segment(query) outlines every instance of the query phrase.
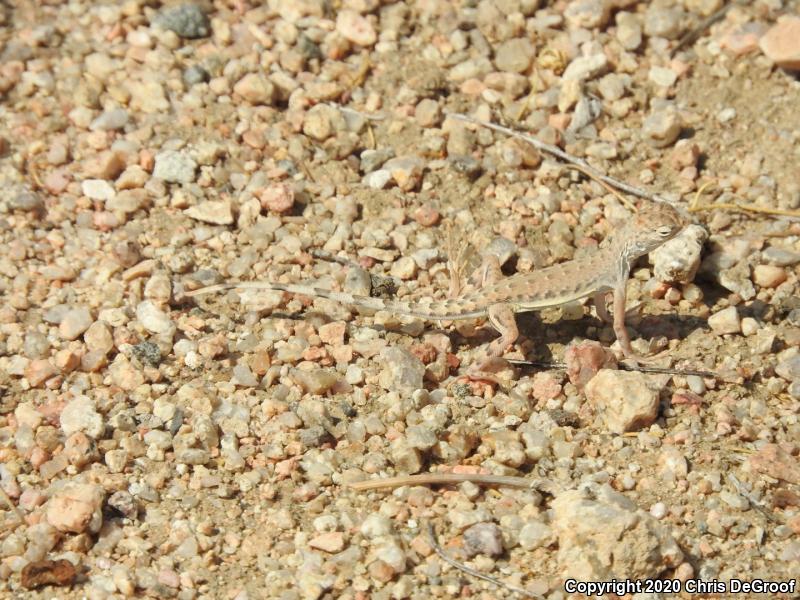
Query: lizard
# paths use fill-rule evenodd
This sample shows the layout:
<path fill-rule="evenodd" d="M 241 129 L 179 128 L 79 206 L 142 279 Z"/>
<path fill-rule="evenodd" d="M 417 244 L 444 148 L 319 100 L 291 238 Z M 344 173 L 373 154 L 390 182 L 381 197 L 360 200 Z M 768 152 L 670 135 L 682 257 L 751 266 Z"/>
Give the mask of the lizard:
<path fill-rule="evenodd" d="M 615 334 L 625 358 L 637 360 L 625 324 L 626 285 L 632 266 L 638 258 L 649 253 L 679 233 L 686 223 L 676 208 L 662 201 L 644 204 L 633 218 L 612 232 L 601 245 L 582 257 L 527 273 L 520 273 L 503 278 L 496 257 L 482 266 L 483 280 L 480 288 L 451 299 L 413 302 L 356 295 L 304 285 L 267 282 L 231 282 L 213 285 L 186 292 L 186 296 L 191 297 L 231 289 L 275 290 L 312 297 L 322 297 L 353 307 L 419 318 L 435 322 L 485 318 L 501 336 L 489 344 L 485 363 L 501 356 L 517 339 L 519 335 L 514 313 L 540 310 L 559 306 L 592 296 L 600 319 L 612 322 Z M 613 291 L 613 318 L 608 315 L 606 304 L 608 293 Z"/>

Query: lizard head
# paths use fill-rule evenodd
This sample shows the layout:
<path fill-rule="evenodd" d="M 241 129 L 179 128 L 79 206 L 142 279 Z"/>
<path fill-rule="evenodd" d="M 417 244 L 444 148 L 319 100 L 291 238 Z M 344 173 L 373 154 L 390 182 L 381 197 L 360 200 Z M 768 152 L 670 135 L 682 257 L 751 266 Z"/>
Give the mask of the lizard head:
<path fill-rule="evenodd" d="M 624 252 L 630 261 L 649 253 L 679 233 L 686 224 L 686 219 L 672 206 L 662 202 L 653 202 L 643 206 L 630 222 L 626 225 L 618 238 L 624 245 Z"/>

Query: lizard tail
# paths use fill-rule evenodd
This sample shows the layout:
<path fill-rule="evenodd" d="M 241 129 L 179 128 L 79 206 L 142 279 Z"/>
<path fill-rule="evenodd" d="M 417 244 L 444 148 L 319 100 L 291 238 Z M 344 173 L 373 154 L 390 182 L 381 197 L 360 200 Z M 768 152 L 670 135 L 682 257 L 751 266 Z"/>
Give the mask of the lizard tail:
<path fill-rule="evenodd" d="M 438 301 L 423 301 L 412 303 L 395 300 L 386 300 L 296 284 L 286 284 L 266 282 L 241 282 L 219 284 L 201 288 L 186 293 L 187 298 L 232 289 L 271 290 L 288 292 L 293 294 L 326 298 L 350 306 L 414 317 L 432 321 L 459 320 L 478 318 L 486 315 L 486 308 L 477 294 L 470 294 L 457 299 Z"/>

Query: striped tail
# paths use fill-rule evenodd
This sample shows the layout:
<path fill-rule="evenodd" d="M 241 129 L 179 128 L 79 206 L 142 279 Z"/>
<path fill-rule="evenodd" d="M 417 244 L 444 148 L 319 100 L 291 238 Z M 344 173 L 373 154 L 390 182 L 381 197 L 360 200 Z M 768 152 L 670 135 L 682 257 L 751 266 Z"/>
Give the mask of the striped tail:
<path fill-rule="evenodd" d="M 427 302 L 423 301 L 413 303 L 356 295 L 298 284 L 286 284 L 266 282 L 241 282 L 219 284 L 201 288 L 186 293 L 187 298 L 232 289 L 281 291 L 305 296 L 326 298 L 349 306 L 419 318 L 432 321 L 466 320 L 486 316 L 486 307 L 481 297 L 476 294 L 469 294 L 457 299 Z"/>

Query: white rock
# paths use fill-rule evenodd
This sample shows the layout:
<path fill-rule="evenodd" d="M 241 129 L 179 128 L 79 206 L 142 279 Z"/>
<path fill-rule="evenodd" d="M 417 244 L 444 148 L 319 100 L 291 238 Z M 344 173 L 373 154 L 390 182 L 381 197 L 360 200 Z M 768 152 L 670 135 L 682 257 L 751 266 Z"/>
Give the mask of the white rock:
<path fill-rule="evenodd" d="M 88 308 L 84 307 L 79 307 L 68 310 L 65 314 L 59 324 L 59 334 L 62 339 L 69 340 L 74 340 L 86 331 L 93 323 L 93 319 Z"/>
<path fill-rule="evenodd" d="M 391 276 L 403 280 L 409 280 L 415 278 L 417 271 L 417 265 L 413 258 L 409 256 L 405 256 L 400 258 L 392 264 L 390 271 Z"/>
<path fill-rule="evenodd" d="M 667 509 L 666 505 L 662 502 L 657 502 L 651 506 L 649 513 L 656 519 L 660 520 L 664 518 L 667 513 Z"/>
<path fill-rule="evenodd" d="M 174 326 L 168 314 L 162 311 L 157 304 L 150 300 L 146 300 L 137 305 L 136 314 L 138 320 L 144 328 L 153 333 L 160 334 L 169 332 Z"/>
<path fill-rule="evenodd" d="M 526 550 L 534 550 L 540 547 L 545 547 L 549 546 L 555 542 L 555 535 L 551 527 L 544 523 L 537 521 L 532 521 L 525 524 L 521 529 L 519 533 L 519 542 L 521 547 Z"/>
<path fill-rule="evenodd" d="M 657 280 L 667 283 L 688 283 L 693 280 L 699 266 L 704 243 L 708 237 L 707 229 L 699 225 L 692 224 L 683 229 L 679 234 L 652 252 L 650 258 L 654 266 L 654 274 Z"/>
<path fill-rule="evenodd" d="M 410 393 L 422 387 L 425 368 L 419 358 L 406 349 L 398 347 L 386 347 L 380 355 L 383 368 L 379 375 L 379 381 L 381 386 L 388 390 Z"/>
<path fill-rule="evenodd" d="M 645 119 L 642 125 L 642 131 L 645 137 L 651 145 L 658 148 L 662 148 L 671 145 L 678 137 L 682 128 L 682 120 L 677 110 L 674 106 L 670 105 L 659 109 L 652 111 Z"/>
<path fill-rule="evenodd" d="M 102 415 L 97 412 L 95 406 L 95 402 L 87 396 L 79 396 L 68 403 L 61 412 L 60 421 L 61 428 L 65 435 L 68 436 L 76 432 L 83 431 L 87 436 L 97 439 L 104 433 L 105 428 Z"/>
<path fill-rule="evenodd" d="M 571 79 L 582 80 L 589 80 L 601 74 L 606 71 L 608 64 L 608 60 L 604 53 L 600 53 L 589 56 L 581 56 L 574 59 L 567 67 L 562 75 L 562 79 L 566 81 Z"/>
<path fill-rule="evenodd" d="M 365 175 L 362 180 L 365 185 L 372 189 L 384 189 L 392 178 L 391 173 L 385 169 L 379 169 Z"/>
<path fill-rule="evenodd" d="M 116 192 L 113 187 L 108 181 L 101 179 L 88 179 L 83 181 L 81 185 L 83 194 L 90 199 L 104 202 L 113 198 Z"/>
<path fill-rule="evenodd" d="M 668 88 L 675 84 L 678 75 L 670 68 L 657 66 L 652 66 L 648 75 L 648 79 L 657 86 Z"/>
<path fill-rule="evenodd" d="M 393 530 L 392 520 L 381 514 L 376 512 L 367 516 L 362 523 L 360 529 L 361 534 L 368 539 L 371 539 L 386 536 L 391 534 Z"/>
<path fill-rule="evenodd" d="M 32 402 L 20 402 L 14 410 L 14 414 L 18 426 L 24 425 L 30 427 L 32 431 L 35 431 L 41 423 L 43 419 L 42 413 L 37 410 Z"/>
<path fill-rule="evenodd" d="M 195 173 L 197 166 L 196 162 L 189 156 L 182 152 L 171 150 L 166 150 L 155 155 L 155 163 L 153 172 L 153 176 L 170 183 L 192 183 L 195 179 Z"/>
<path fill-rule="evenodd" d="M 741 320 L 741 331 L 743 335 L 747 336 L 751 336 L 755 334 L 759 331 L 760 327 L 758 321 L 751 317 L 746 317 Z"/>

